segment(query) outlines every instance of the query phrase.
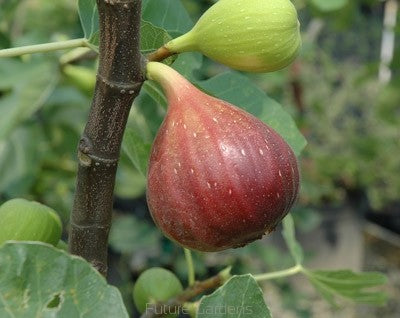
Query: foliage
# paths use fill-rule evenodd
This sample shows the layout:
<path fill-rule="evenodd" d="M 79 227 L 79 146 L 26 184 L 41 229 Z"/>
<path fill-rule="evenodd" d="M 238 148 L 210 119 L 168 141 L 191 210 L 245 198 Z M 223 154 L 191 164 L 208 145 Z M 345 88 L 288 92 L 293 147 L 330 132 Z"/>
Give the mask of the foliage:
<path fill-rule="evenodd" d="M 213 317 L 218 318 L 238 317 L 242 315 L 251 315 L 254 317 L 261 317 L 270 318 L 271 316 L 270 312 L 264 301 L 262 291 L 252 276 L 248 274 L 246 275 L 236 276 L 232 277 L 229 281 L 212 294 L 208 296 L 203 297 L 200 304 L 197 317 L 202 318 L 209 318 Z"/>
<path fill-rule="evenodd" d="M 309 145 L 303 159 L 304 193 L 303 200 L 314 204 L 321 201 L 336 202 L 340 201 L 352 192 L 361 191 L 365 192 L 370 205 L 378 210 L 397 200 L 400 189 L 400 182 L 398 176 L 400 169 L 399 161 L 392 154 L 399 146 L 398 116 L 393 108 L 399 96 L 391 86 L 383 87 L 379 84 L 377 79 L 370 78 L 365 68 L 349 72 L 351 62 L 349 61 L 333 69 L 333 61 L 322 52 L 317 51 L 314 55 L 307 58 L 307 66 L 304 70 L 304 88 L 307 92 L 307 115 L 304 120 L 304 127 L 312 127 L 308 136 Z M 318 73 L 319 63 L 328 71 L 323 75 Z M 309 88 L 318 82 L 318 90 Z M 325 103 L 329 95 L 329 104 Z M 312 64 L 308 62 L 308 58 L 312 60 Z"/>
<path fill-rule="evenodd" d="M 0 305 L 0 316 L 5 318 L 12 317 L 74 317 L 78 316 L 85 317 L 110 317 L 123 318 L 128 316 L 119 292 L 115 287 L 109 286 L 98 272 L 84 260 L 66 253 L 48 245 L 36 243 L 7 243 L 0 248 L 0 295 L 2 295 L 2 301 Z"/>
<path fill-rule="evenodd" d="M 322 17 L 326 22 L 325 32 L 338 35 L 334 38 L 324 35 L 315 43 L 306 42 L 303 49 L 301 81 L 305 88 L 306 113 L 301 117 L 292 105 L 292 95 L 273 85 L 285 86 L 292 78 L 289 71 L 258 77 L 227 70 L 195 53 L 185 53 L 166 61 L 201 88 L 211 94 L 235 103 L 263 120 L 279 131 L 299 156 L 307 143 L 289 113 L 296 116 L 309 142 L 302 159 L 304 181 L 301 202 L 308 205 L 342 201 L 347 192 L 360 189 L 366 192 L 372 205 L 378 209 L 397 199 L 400 191 L 399 162 L 393 152 L 400 147 L 396 104 L 400 97 L 396 85 L 381 87 L 374 80 L 377 56 L 366 50 L 370 43 L 360 40 L 356 57 L 372 64 L 354 72 L 355 56 L 340 65 L 334 59 L 356 49 L 353 40 L 345 43 L 340 35 L 347 34 L 352 21 L 362 21 L 363 27 L 373 22 L 361 14 L 362 8 L 374 11 L 379 1 L 368 0 L 348 1 L 297 0 L 305 21 L 313 21 L 314 17 Z M 15 197 L 25 197 L 45 203 L 58 211 L 65 223 L 68 219 L 74 189 L 76 165 L 75 160 L 76 145 L 85 122 L 94 86 L 97 61 L 88 49 L 25 56 L 0 60 L 0 202 Z M 127 317 L 127 313 L 119 291 L 109 285 L 85 261 L 43 244 L 23 243 L 9 243 L 0 247 L 0 295 L 6 296 L 0 304 L 0 317 L 27 317 L 38 313 L 44 316 Z M 0 1 L 0 48 L 85 37 L 93 50 L 97 50 L 98 41 L 97 13 L 94 0 L 75 3 L 65 0 Z M 116 194 L 117 200 L 132 200 L 143 196 L 148 158 L 151 144 L 165 113 L 165 98 L 157 84 L 146 82 L 132 109 L 124 139 L 122 157 L 117 177 Z M 129 260 L 136 272 L 152 266 L 165 266 L 173 269 L 182 280 L 187 271 L 183 255 L 179 249 L 161 236 L 155 227 L 149 225 L 148 213 L 137 208 L 132 215 L 117 215 L 110 237 L 111 250 L 120 253 L 126 264 L 120 265 L 119 274 L 125 278 L 120 290 L 125 297 L 124 284 L 131 286 Z M 304 253 L 295 238 L 292 218 L 288 217 L 284 222 L 283 234 L 295 264 L 295 273 L 303 273 L 327 301 L 336 305 L 341 298 L 363 303 L 384 304 L 385 294 L 369 288 L 385 284 L 385 277 L 378 273 L 355 273 L 348 271 L 326 271 L 303 268 Z M 142 52 L 146 54 L 161 46 L 170 39 L 186 32 L 194 25 L 190 16 L 197 16 L 209 5 L 209 1 L 144 0 L 141 31 Z M 250 305 L 260 317 L 269 317 L 269 310 L 264 300 L 256 275 L 235 275 L 213 293 L 200 299 L 198 317 L 218 317 L 213 313 L 207 313 L 207 307 L 217 305 L 228 309 L 234 299 L 241 299 L 243 308 Z M 255 243 L 241 250 L 222 254 L 241 274 L 255 268 L 265 270 L 266 265 L 277 271 L 293 263 L 288 255 L 283 255 L 276 249 Z M 195 254 L 195 271 L 201 278 L 211 274 L 203 255 Z M 367 31 L 379 38 L 379 30 L 374 23 Z M 249 255 L 262 262 L 260 266 L 249 265 Z M 237 317 L 224 310 L 219 317 Z M 213 271 L 220 269 L 221 263 L 214 266 Z M 398 51 L 393 66 L 398 64 Z M 275 100 L 283 100 L 285 107 Z"/>
<path fill-rule="evenodd" d="M 107 286 L 103 278 L 87 263 L 83 260 L 44 244 L 32 243 L 9 243 L 0 248 L 0 266 L 3 270 L 0 276 L 0 292 L 7 295 L 0 305 L 0 313 L 3 312 L 5 317 L 16 315 L 23 317 L 32 313 L 50 315 L 57 313 L 58 317 L 65 317 L 78 314 L 89 313 L 89 317 L 95 316 L 100 317 L 127 317 L 118 292 L 113 287 Z M 247 312 L 262 317 L 270 317 L 270 313 L 257 282 L 269 279 L 283 277 L 300 272 L 304 273 L 327 300 L 333 303 L 336 296 L 341 296 L 355 301 L 376 304 L 385 304 L 386 297 L 384 293 L 376 291 L 369 291 L 370 288 L 386 283 L 385 275 L 377 273 L 367 273 L 357 274 L 350 271 L 318 271 L 305 269 L 301 263 L 302 250 L 295 238 L 293 221 L 290 215 L 285 219 L 283 233 L 288 247 L 297 264 L 291 269 L 253 276 L 249 274 L 232 276 L 226 283 L 209 296 L 203 296 L 197 309 L 198 317 L 237 317 L 238 314 Z M 165 293 L 173 295 L 181 290 L 181 285 L 173 274 L 162 269 L 152 268 L 144 273 L 135 286 L 134 292 L 135 302 L 140 302 L 141 312 L 146 306 L 146 299 L 165 300 Z M 166 289 L 157 288 L 157 284 L 173 284 Z M 22 286 L 34 286 L 30 290 Z M 19 280 L 22 275 L 24 284 Z M 28 304 L 21 307 L 21 303 Z"/>

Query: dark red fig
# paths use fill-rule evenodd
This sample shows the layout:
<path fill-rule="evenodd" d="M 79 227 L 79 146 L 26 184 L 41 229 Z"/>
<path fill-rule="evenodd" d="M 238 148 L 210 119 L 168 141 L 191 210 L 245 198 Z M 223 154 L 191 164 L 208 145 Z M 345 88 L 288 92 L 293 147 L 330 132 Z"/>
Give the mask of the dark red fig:
<path fill-rule="evenodd" d="M 271 128 L 250 114 L 224 101 L 210 96 L 200 91 L 173 69 L 161 63 L 151 62 L 147 65 L 148 78 L 158 81 L 166 92 L 169 105 L 167 114 L 154 142 L 149 165 L 147 197 L 148 205 L 155 222 L 169 238 L 188 248 L 201 251 L 216 251 L 243 246 L 261 237 L 275 228 L 296 201 L 299 185 L 299 175 L 296 158 L 288 144 Z"/>

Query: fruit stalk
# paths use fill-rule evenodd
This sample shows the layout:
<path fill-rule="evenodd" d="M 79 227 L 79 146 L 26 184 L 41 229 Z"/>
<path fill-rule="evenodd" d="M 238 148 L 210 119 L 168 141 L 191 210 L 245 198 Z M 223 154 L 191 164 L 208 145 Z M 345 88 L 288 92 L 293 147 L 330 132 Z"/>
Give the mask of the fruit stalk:
<path fill-rule="evenodd" d="M 36 53 L 41 53 L 50 52 L 58 50 L 70 49 L 74 48 L 83 47 L 87 47 L 87 40 L 82 38 L 83 39 L 76 39 L 56 42 L 41 44 L 32 45 L 12 48 L 0 50 L 0 58 L 20 56 L 22 55 Z"/>
<path fill-rule="evenodd" d="M 101 273 L 105 275 L 107 271 L 107 244 L 111 221 L 114 185 L 122 138 L 130 108 L 134 99 L 138 94 L 143 81 L 142 58 L 139 48 L 139 40 L 141 4 L 141 0 L 119 1 L 109 1 L 97 0 L 99 15 L 100 34 L 99 65 L 95 90 L 87 124 L 78 146 L 78 152 L 79 164 L 74 203 L 71 215 L 71 226 L 69 240 L 69 248 L 71 252 L 88 260 Z"/>

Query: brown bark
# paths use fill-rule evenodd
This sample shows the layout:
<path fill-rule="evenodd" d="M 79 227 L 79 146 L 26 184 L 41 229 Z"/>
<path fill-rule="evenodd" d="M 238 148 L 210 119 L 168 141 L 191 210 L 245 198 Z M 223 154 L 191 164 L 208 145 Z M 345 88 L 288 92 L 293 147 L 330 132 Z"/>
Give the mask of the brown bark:
<path fill-rule="evenodd" d="M 99 65 L 94 95 L 87 123 L 78 147 L 78 155 L 79 163 L 74 204 L 71 215 L 71 224 L 69 240 L 69 248 L 72 253 L 80 256 L 91 262 L 100 273 L 106 276 L 107 268 L 107 258 L 108 236 L 111 224 L 114 185 L 122 140 L 130 108 L 134 99 L 138 95 L 144 79 L 143 59 L 140 53 L 140 30 L 141 0 L 97 0 L 100 30 Z"/>

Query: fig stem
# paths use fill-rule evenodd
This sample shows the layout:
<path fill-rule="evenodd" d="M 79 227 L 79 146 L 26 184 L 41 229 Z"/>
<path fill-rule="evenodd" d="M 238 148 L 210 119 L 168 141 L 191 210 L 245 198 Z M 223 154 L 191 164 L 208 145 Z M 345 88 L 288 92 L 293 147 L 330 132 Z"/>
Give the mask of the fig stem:
<path fill-rule="evenodd" d="M 280 278 L 294 275 L 303 271 L 304 270 L 302 265 L 298 264 L 290 268 L 284 270 L 267 273 L 256 275 L 254 275 L 254 279 L 259 282 L 262 281 Z"/>
<path fill-rule="evenodd" d="M 169 66 L 165 64 L 158 62 L 148 62 L 146 66 L 146 75 L 147 79 L 156 81 L 161 85 L 166 92 L 168 98 L 168 92 L 174 89 L 179 89 L 180 86 L 184 87 L 188 85 L 188 81 L 184 78 L 175 70 Z"/>
<path fill-rule="evenodd" d="M 195 36 L 195 34 L 192 28 L 192 30 L 170 41 L 163 46 L 168 50 L 173 53 L 179 53 L 196 51 L 198 50 L 197 43 Z"/>
<path fill-rule="evenodd" d="M 169 57 L 175 54 L 176 53 L 171 52 L 169 49 L 164 46 L 161 47 L 155 51 L 147 55 L 148 62 L 149 61 L 160 62 Z"/>
<path fill-rule="evenodd" d="M 170 41 L 155 51 L 151 53 L 147 56 L 148 61 L 153 62 L 160 62 L 169 57 L 176 54 L 184 52 L 195 51 L 196 49 L 196 43 L 194 40 L 192 32 L 190 31 Z"/>
<path fill-rule="evenodd" d="M 188 271 L 188 282 L 189 286 L 193 286 L 195 282 L 195 270 L 194 268 L 192 254 L 190 250 L 186 248 L 184 248 L 185 257 L 187 265 Z"/>
<path fill-rule="evenodd" d="M 60 50 L 70 49 L 80 47 L 87 47 L 87 41 L 84 37 L 80 39 L 76 39 L 56 42 L 41 44 L 12 48 L 0 50 L 0 58 L 4 57 L 12 57 L 19 56 L 27 54 L 40 53 L 45 53 Z"/>

